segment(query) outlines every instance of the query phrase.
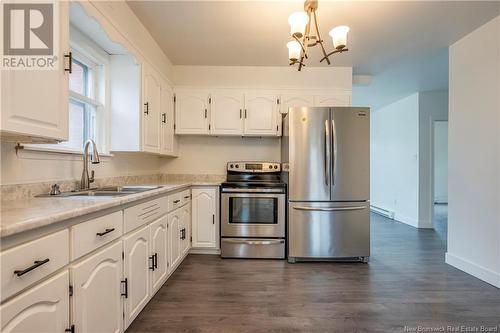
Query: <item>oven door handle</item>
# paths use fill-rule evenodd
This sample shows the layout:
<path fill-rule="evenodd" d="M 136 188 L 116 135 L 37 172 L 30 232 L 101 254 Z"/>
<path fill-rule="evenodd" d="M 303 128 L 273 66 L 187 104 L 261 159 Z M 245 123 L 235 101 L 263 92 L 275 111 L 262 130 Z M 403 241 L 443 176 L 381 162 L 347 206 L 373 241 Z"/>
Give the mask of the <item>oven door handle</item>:
<path fill-rule="evenodd" d="M 354 206 L 334 207 L 315 207 L 297 206 L 293 206 L 293 209 L 297 210 L 310 211 L 348 211 L 361 210 L 366 209 L 366 206 Z"/>
<path fill-rule="evenodd" d="M 248 240 L 228 239 L 223 239 L 223 242 L 239 244 L 258 245 L 265 245 L 282 244 L 286 241 L 282 239 L 276 240 Z"/>
<path fill-rule="evenodd" d="M 276 193 L 281 194 L 285 193 L 283 189 L 249 189 L 239 188 L 241 189 L 235 188 L 222 188 L 222 192 L 225 193 Z"/>

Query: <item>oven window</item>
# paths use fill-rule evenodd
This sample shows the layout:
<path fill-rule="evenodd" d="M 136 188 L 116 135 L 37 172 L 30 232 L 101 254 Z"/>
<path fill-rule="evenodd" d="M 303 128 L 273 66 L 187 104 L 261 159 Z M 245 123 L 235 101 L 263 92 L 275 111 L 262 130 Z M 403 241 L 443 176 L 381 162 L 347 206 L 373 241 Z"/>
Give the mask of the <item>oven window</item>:
<path fill-rule="evenodd" d="M 245 197 L 229 197 L 229 223 L 250 224 L 277 224 L 277 220 L 278 198 L 267 198 Z"/>

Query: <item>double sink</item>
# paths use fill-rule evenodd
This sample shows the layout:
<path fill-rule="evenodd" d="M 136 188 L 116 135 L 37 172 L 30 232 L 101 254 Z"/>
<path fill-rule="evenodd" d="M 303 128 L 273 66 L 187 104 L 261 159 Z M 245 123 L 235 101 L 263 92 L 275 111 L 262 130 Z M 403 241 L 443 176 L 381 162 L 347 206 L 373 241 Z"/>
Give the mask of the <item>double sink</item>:
<path fill-rule="evenodd" d="M 96 188 L 87 190 L 78 191 L 64 192 L 57 194 L 52 195 L 48 194 L 39 195 L 38 197 L 52 197 L 56 198 L 69 197 L 111 197 L 124 196 L 147 191 L 157 189 L 162 186 L 150 186 L 140 185 L 138 186 L 116 186 Z"/>

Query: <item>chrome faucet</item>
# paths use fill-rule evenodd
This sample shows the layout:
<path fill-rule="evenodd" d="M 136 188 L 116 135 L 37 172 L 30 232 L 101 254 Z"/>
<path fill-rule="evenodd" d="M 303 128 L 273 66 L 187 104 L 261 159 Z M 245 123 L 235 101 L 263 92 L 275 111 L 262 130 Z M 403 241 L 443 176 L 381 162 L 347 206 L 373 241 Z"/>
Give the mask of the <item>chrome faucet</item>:
<path fill-rule="evenodd" d="M 88 169 L 89 155 L 89 145 L 92 144 L 92 152 L 90 155 L 90 160 L 92 164 L 99 164 L 100 162 L 99 155 L 97 149 L 96 143 L 92 139 L 88 139 L 84 145 L 83 154 L 83 169 L 80 186 L 80 190 L 85 190 L 90 188 L 90 183 L 94 182 L 94 170 L 91 171 L 91 176 L 89 177 Z"/>

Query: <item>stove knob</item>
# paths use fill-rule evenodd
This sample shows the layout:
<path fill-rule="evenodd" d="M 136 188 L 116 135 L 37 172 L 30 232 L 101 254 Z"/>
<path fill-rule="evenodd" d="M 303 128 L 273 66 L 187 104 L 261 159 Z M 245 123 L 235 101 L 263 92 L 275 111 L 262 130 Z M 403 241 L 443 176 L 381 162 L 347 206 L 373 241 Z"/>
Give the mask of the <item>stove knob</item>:
<path fill-rule="evenodd" d="M 231 169 L 235 167 L 234 166 L 232 163 L 230 166 Z"/>
<path fill-rule="evenodd" d="M 278 166 L 276 165 L 274 165 L 274 169 L 278 169 Z"/>
<path fill-rule="evenodd" d="M 237 168 L 239 168 L 239 165 L 237 164 L 234 166 Z"/>
<path fill-rule="evenodd" d="M 269 165 L 269 169 L 272 169 L 272 165 Z"/>

